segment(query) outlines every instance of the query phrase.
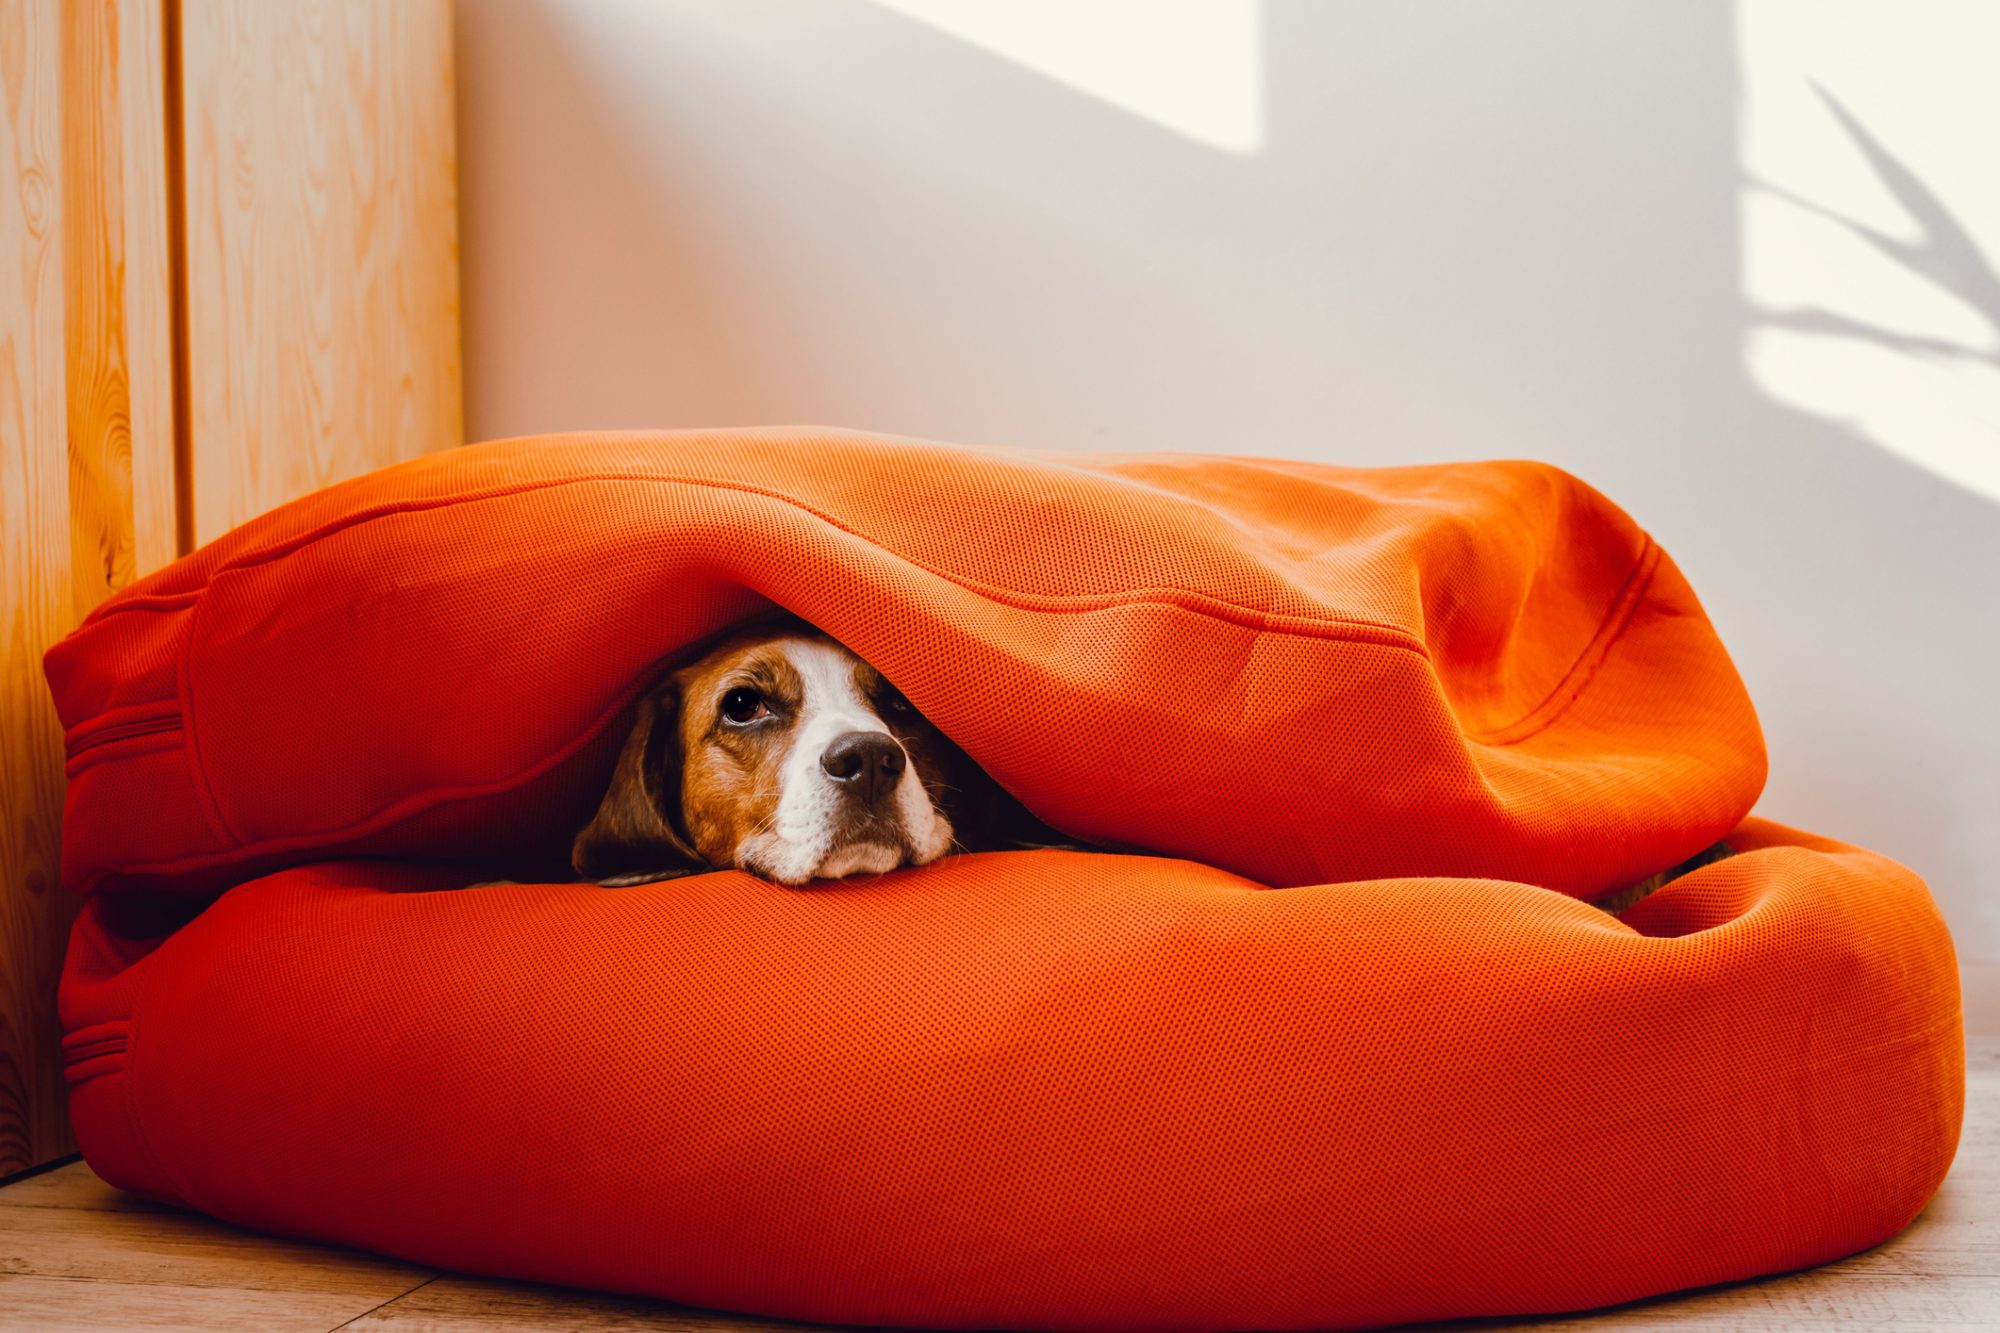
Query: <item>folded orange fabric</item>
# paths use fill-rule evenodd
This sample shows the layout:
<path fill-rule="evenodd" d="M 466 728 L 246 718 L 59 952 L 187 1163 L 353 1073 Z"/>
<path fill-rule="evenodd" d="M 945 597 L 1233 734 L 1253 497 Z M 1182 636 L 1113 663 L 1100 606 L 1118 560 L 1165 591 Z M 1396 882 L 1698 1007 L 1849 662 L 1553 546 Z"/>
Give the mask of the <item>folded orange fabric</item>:
<path fill-rule="evenodd" d="M 1669 559 L 1613 505 L 1561 472 L 1520 462 L 1370 472 L 1228 458 L 1036 455 L 817 433 L 761 432 L 517 440 L 425 458 L 287 505 L 111 600 L 47 660 L 72 752 L 64 872 L 89 898 L 73 936 L 61 993 L 73 1117 L 86 1157 L 107 1180 L 244 1224 L 474 1271 L 654 1294 L 697 1305 L 838 1323 L 1067 1330 L 1330 1329 L 1415 1319 L 1573 1309 L 1839 1258 L 1894 1234 L 1935 1191 L 1956 1149 L 1964 1057 L 1952 944 L 1922 882 L 1884 858 L 1744 816 L 1764 778 L 1756 718 L 1719 642 Z M 558 861 L 604 788 L 624 706 L 664 660 L 776 602 L 853 646 L 1044 819 L 1078 838 L 1190 858 L 1047 851 L 986 854 L 796 891 L 728 871 L 625 890 L 562 882 L 469 888 L 469 858 Z M 1578 900 L 1673 864 L 1726 834 L 1733 849 L 1615 919 Z"/>
<path fill-rule="evenodd" d="M 1048 822 L 1083 841 L 1187 855 L 1274 886 L 1411 874 L 1499 876 L 1589 896 L 1640 879 L 1713 843 L 1749 811 L 1765 775 L 1761 736 L 1743 687 L 1691 590 L 1662 550 L 1603 496 L 1552 467 L 1518 462 L 1375 470 L 1209 457 L 1034 454 L 827 434 L 722 432 L 530 439 L 433 454 L 285 505 L 111 599 L 47 657 L 72 756 L 63 858 L 68 883 L 209 892 L 279 865 L 344 856 L 547 852 L 588 819 L 587 787 L 605 771 L 619 711 L 660 659 L 774 601 L 843 639 Z"/>

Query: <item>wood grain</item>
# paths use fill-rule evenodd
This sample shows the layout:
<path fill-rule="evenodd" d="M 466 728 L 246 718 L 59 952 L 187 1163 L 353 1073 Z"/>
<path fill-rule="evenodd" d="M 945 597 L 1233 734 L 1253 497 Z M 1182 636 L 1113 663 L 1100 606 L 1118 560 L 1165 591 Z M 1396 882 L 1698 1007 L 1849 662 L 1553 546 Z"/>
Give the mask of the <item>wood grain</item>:
<path fill-rule="evenodd" d="M 0 605 L 7 645 L 0 705 L 0 1177 L 69 1151 L 55 1012 L 56 977 L 73 904 L 58 886 L 62 741 L 39 670 L 42 652 L 107 595 L 235 523 L 324 483 L 460 440 L 458 296 L 449 0 L 5 0 L 0 5 L 0 154 L 0 461 Z"/>
<path fill-rule="evenodd" d="M 194 526 L 201 542 L 285 500 L 362 471 L 460 442 L 462 430 L 451 21 L 449 0 L 181 0 L 187 224 L 188 348 Z"/>
<path fill-rule="evenodd" d="M 173 334 L 170 316 L 163 0 L 71 0 L 65 7 L 62 71 L 69 470 L 73 598 L 80 617 L 113 592 L 178 555 L 176 526 Z"/>
<path fill-rule="evenodd" d="M 762 1333 L 805 1326 L 690 1309 L 657 1301 L 445 1274 L 329 1248 L 258 1237 L 213 1221 L 122 1195 L 77 1163 L 0 1188 L 0 1328 L 345 1329 L 360 1333 L 489 1333 L 493 1330 L 645 1330 L 654 1333 Z M 1608 1333 L 1692 1328 L 1784 1332 L 1829 1328 L 1969 1330 L 2000 1327 L 2000 1038 L 1975 1038 L 1969 1049 L 1966 1132 L 1950 1180 L 1915 1225 L 1881 1247 L 1824 1268 L 1664 1297 L 1591 1313 L 1543 1319 L 1465 1321 L 1426 1327 L 1437 1333 L 1488 1329 Z"/>
<path fill-rule="evenodd" d="M 825 1327 L 714 1313 L 641 1298 L 582 1292 L 522 1283 L 497 1282 L 445 1274 L 369 1312 L 348 1326 L 357 1333 L 522 1333 L 553 1329 L 573 1329 L 601 1333 L 760 1333 Z"/>
<path fill-rule="evenodd" d="M 74 620 L 65 431 L 60 71 L 62 0 L 8 0 L 0 6 L 0 451 L 0 631 L 6 642 L 0 669 L 0 1176 L 70 1150 L 56 1040 L 55 985 L 63 939 L 74 908 L 58 882 L 59 821 L 63 788 L 62 737 L 40 673 L 41 654 Z"/>
<path fill-rule="evenodd" d="M 100 600 L 176 554 L 172 334 L 168 311 L 162 0 L 38 0 L 0 10 L 0 69 L 7 122 L 0 249 L 11 261 L 0 289 L 0 490 L 4 495 L 5 712 L 0 715 L 0 779 L 4 779 L 4 843 L 0 846 L 0 1175 L 69 1152 L 55 1010 L 56 976 L 74 903 L 58 887 L 59 826 L 63 788 L 61 735 L 40 674 L 40 654 Z"/>

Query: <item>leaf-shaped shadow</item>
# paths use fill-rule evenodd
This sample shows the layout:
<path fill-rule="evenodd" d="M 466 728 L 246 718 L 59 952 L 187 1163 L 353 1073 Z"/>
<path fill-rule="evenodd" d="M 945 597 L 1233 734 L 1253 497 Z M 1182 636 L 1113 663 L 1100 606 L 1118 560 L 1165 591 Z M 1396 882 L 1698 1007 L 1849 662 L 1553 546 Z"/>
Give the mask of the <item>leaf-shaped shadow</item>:
<path fill-rule="evenodd" d="M 1754 178 L 1749 184 L 1804 211 L 1835 223 L 1914 275 L 1955 296 L 1980 313 L 1990 327 L 2000 332 L 2000 275 L 1972 235 L 1925 181 L 1883 143 L 1837 98 L 1815 81 L 1811 88 L 1894 198 L 1918 225 L 1923 239 L 1911 243 L 1873 228 L 1784 187 Z M 1916 355 L 2000 365 L 2000 356 L 1947 340 L 1897 332 L 1829 311 L 1764 312 L 1763 323 L 1804 332 L 1863 338 L 1889 348 Z"/>

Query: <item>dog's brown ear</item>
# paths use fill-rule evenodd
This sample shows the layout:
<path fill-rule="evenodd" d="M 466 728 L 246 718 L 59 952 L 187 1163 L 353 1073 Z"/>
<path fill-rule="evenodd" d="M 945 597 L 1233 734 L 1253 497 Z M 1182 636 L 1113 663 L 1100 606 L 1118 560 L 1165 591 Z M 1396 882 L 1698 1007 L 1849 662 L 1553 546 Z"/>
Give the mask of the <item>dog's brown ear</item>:
<path fill-rule="evenodd" d="M 637 703 L 634 721 L 604 797 L 592 821 L 577 835 L 572 848 L 572 866 L 582 878 L 610 886 L 635 885 L 697 873 L 708 868 L 679 830 L 681 760 L 677 723 L 678 703 L 671 689 L 654 689 Z"/>

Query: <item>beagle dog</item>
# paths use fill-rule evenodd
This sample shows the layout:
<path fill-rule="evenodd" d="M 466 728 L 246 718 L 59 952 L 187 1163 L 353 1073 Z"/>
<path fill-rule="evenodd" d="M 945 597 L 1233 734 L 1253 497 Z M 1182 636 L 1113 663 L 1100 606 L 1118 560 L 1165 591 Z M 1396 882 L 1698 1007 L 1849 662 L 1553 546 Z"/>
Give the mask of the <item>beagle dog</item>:
<path fill-rule="evenodd" d="M 607 885 L 632 885 L 733 866 L 787 886 L 930 863 L 950 852 L 1064 845 L 908 702 L 880 673 L 829 636 L 801 623 L 749 628 L 728 636 L 691 664 L 666 674 L 639 699 L 635 720 L 598 811 L 572 843 L 572 865 L 581 877 Z"/>
<path fill-rule="evenodd" d="M 609 886 L 637 885 L 722 868 L 738 868 L 787 886 L 927 864 L 951 852 L 1073 846 L 1035 818 L 913 707 L 879 672 L 832 638 L 802 622 L 740 629 L 645 691 L 600 808 L 572 843 L 572 867 L 581 878 Z M 1679 876 L 1730 853 L 1722 843 L 1681 864 L 1595 901 L 1615 915 Z"/>

